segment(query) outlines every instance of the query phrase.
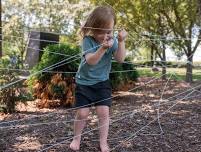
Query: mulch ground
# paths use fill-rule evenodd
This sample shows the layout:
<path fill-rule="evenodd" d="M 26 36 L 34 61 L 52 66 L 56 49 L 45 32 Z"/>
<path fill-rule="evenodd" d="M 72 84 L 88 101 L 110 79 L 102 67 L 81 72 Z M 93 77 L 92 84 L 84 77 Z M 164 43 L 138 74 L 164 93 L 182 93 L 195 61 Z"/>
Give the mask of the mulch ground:
<path fill-rule="evenodd" d="M 126 88 L 129 89 L 136 88 L 129 92 L 125 91 L 119 91 L 114 93 L 113 104 L 111 108 L 111 121 L 108 141 L 112 151 L 117 152 L 201 152 L 201 86 L 201 82 L 196 82 L 190 85 L 184 82 L 173 81 L 165 81 L 159 80 L 151 81 L 151 78 L 141 78 L 135 85 L 131 85 Z M 18 112 L 13 114 L 0 114 L 0 151 L 5 152 L 9 152 L 24 151 L 28 152 L 37 151 L 48 149 L 47 151 L 70 152 L 68 147 L 73 135 L 73 122 L 75 110 L 62 108 L 58 109 L 39 109 L 35 106 L 37 101 L 32 101 L 25 105 L 18 105 Z M 98 139 L 98 120 L 93 107 L 91 111 L 87 125 L 83 133 L 80 152 L 99 152 Z"/>

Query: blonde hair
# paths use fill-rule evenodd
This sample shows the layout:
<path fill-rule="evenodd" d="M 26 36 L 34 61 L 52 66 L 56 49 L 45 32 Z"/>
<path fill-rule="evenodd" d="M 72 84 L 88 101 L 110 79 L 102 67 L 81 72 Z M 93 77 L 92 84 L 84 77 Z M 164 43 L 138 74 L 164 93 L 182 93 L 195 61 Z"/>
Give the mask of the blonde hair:
<path fill-rule="evenodd" d="M 84 25 L 81 29 L 80 33 L 82 38 L 87 35 L 91 34 L 91 33 L 93 34 L 94 32 L 102 30 L 108 27 L 108 26 L 111 22 L 112 19 L 114 22 L 114 26 L 116 23 L 116 16 L 114 10 L 109 6 L 100 6 L 96 8 L 92 11 L 92 12 L 88 17 Z"/>

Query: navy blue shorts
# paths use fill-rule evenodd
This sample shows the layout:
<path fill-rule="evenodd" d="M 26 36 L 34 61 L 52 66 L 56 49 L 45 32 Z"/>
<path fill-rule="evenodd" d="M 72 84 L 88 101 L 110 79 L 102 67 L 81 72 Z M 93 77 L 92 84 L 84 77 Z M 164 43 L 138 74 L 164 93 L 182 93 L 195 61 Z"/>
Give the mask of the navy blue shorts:
<path fill-rule="evenodd" d="M 112 91 L 110 82 L 109 80 L 105 80 L 107 81 L 100 82 L 93 85 L 84 85 L 76 84 L 75 93 L 75 104 L 74 106 L 78 108 L 88 107 L 95 106 L 103 105 L 108 106 L 110 107 L 112 103 L 111 95 Z"/>

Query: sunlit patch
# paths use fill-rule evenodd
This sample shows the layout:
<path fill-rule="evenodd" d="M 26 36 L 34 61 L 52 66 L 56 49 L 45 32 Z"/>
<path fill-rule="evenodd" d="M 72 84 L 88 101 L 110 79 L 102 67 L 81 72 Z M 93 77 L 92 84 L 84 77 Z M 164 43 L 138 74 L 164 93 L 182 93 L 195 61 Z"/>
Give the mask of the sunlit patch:
<path fill-rule="evenodd" d="M 38 140 L 37 138 L 26 136 L 20 136 L 15 139 L 18 141 L 18 142 L 14 144 L 14 145 L 13 147 L 19 151 L 25 151 L 32 150 L 36 150 L 40 149 L 43 145 L 41 145 L 41 144 Z"/>

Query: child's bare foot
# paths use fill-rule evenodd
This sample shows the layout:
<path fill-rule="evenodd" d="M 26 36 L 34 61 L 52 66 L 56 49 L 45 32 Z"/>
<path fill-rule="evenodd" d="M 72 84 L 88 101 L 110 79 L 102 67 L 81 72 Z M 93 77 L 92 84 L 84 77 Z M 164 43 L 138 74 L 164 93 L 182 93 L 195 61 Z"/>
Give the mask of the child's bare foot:
<path fill-rule="evenodd" d="M 78 139 L 73 139 L 73 140 L 70 145 L 70 149 L 74 151 L 79 151 L 80 147 L 80 140 Z"/>
<path fill-rule="evenodd" d="M 100 144 L 100 146 L 101 152 L 109 152 L 110 150 L 108 144 L 107 143 L 105 144 Z"/>

